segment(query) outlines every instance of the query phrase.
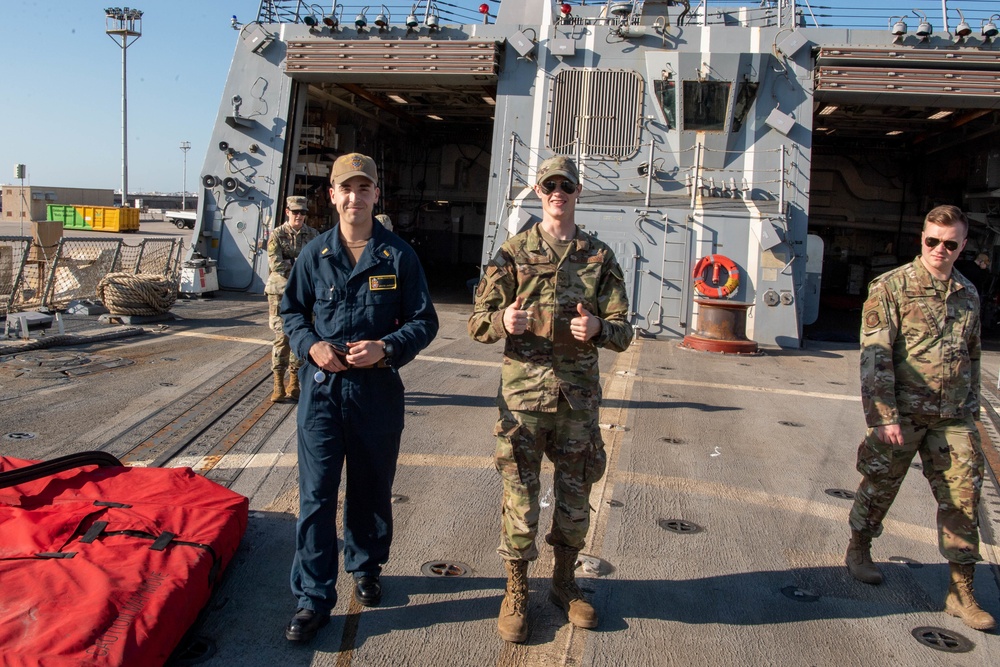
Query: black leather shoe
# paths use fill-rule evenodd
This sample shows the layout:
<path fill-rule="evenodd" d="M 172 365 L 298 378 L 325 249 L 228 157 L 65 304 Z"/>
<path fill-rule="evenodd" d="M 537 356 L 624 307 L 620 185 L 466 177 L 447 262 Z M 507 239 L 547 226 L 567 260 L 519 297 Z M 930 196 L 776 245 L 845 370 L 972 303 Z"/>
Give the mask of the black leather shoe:
<path fill-rule="evenodd" d="M 317 633 L 319 629 L 323 627 L 329 623 L 329 613 L 323 613 L 321 614 L 309 609 L 298 608 L 291 621 L 285 628 L 285 635 L 287 640 L 295 642 L 303 642 L 311 640 Z"/>
<path fill-rule="evenodd" d="M 355 599 L 359 604 L 368 607 L 374 607 L 380 605 L 382 591 L 378 575 L 366 575 L 357 579 L 354 593 Z"/>

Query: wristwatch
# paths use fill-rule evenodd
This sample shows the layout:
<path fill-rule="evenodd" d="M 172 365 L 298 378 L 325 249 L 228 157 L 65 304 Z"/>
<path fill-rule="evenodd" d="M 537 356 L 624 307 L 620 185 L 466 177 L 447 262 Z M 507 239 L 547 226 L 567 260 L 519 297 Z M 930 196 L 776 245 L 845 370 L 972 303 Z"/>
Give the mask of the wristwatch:
<path fill-rule="evenodd" d="M 385 360 L 388 363 L 394 355 L 394 347 L 392 343 L 387 340 L 382 340 L 383 345 Z"/>

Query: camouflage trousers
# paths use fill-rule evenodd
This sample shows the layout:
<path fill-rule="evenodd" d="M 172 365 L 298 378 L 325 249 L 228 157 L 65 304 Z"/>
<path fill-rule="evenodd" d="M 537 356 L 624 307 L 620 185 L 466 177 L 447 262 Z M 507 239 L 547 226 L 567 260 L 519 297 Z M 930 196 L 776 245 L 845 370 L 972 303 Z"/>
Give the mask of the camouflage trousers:
<path fill-rule="evenodd" d="M 297 371 L 302 364 L 291 349 L 289 341 L 282 328 L 282 320 L 279 313 L 282 296 L 268 294 L 269 318 L 269 326 L 275 335 L 272 353 L 272 371 L 283 372 L 287 367 L 293 372 Z"/>
<path fill-rule="evenodd" d="M 859 447 L 857 469 L 863 476 L 854 501 L 849 520 L 852 529 L 877 537 L 882 532 L 882 522 L 895 498 L 915 454 L 919 452 L 923 471 L 937 502 L 938 545 L 941 554 L 950 562 L 970 564 L 980 560 L 977 510 L 983 481 L 984 463 L 980 437 L 972 419 L 943 419 L 935 417 L 901 416 L 901 423 L 904 445 L 898 446 L 882 443 L 878 438 L 876 429 L 870 429 Z"/>
<path fill-rule="evenodd" d="M 592 485 L 603 476 L 606 466 L 606 456 L 595 410 L 571 410 L 566 402 L 560 401 L 558 412 L 511 411 L 501 400 L 500 417 L 493 432 L 497 437 L 495 465 L 503 480 L 502 525 L 499 553 L 504 560 L 535 560 L 538 555 L 536 540 L 541 502 L 540 495 L 540 474 L 543 454 L 554 463 L 554 511 L 552 528 L 546 539 L 548 543 L 579 550 L 584 546 L 590 523 L 590 509 L 589 498 Z"/>

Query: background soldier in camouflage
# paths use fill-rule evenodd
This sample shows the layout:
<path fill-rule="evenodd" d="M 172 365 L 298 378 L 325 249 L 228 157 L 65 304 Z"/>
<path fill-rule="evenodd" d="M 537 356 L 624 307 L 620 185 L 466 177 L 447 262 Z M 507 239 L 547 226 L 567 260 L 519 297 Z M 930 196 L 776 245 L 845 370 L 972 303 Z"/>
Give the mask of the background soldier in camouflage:
<path fill-rule="evenodd" d="M 863 474 L 850 515 L 851 539 L 845 560 L 852 577 L 869 584 L 880 584 L 883 576 L 871 560 L 870 541 L 881 533 L 882 523 L 916 452 L 920 453 L 923 471 L 938 503 L 939 550 L 950 563 L 951 579 L 945 609 L 974 629 L 989 630 L 996 626 L 994 618 L 978 606 L 972 588 L 975 563 L 980 560 L 977 512 L 985 464 L 975 420 L 979 415 L 980 369 L 979 297 L 973 284 L 952 268 L 966 242 L 969 221 L 958 207 L 941 205 L 928 213 L 923 227 L 921 254 L 914 261 L 880 276 L 871 283 L 863 311 L 861 346 L 861 390 L 868 432 L 859 449 L 857 469 Z"/>
<path fill-rule="evenodd" d="M 504 483 L 501 545 L 498 550 L 505 563 L 509 579 L 498 622 L 499 633 L 506 641 L 523 642 L 527 637 L 527 564 L 539 555 L 535 543 L 539 513 L 540 468 L 543 454 L 554 462 L 555 505 L 552 530 L 545 539 L 554 548 L 555 561 L 550 599 L 566 611 L 570 621 L 577 627 L 596 628 L 598 616 L 585 600 L 574 578 L 577 554 L 584 545 L 589 526 L 589 497 L 592 484 L 604 475 L 606 458 L 597 420 L 600 397 L 598 346 L 624 352 L 633 337 L 622 271 L 609 247 L 575 226 L 575 209 L 581 188 L 577 168 L 570 158 L 555 157 L 540 164 L 534 188 L 542 203 L 543 221 L 508 240 L 488 265 L 476 291 L 475 309 L 469 321 L 470 336 L 483 343 L 505 340 L 499 399 L 500 417 L 494 432 L 497 437 L 495 461 Z"/>
<path fill-rule="evenodd" d="M 291 350 L 288 338 L 283 331 L 279 308 L 291 268 L 305 244 L 318 236 L 319 232 L 305 223 L 308 208 L 307 199 L 303 196 L 293 196 L 286 199 L 286 222 L 275 229 L 269 239 L 267 249 L 270 274 L 265 287 L 269 308 L 269 325 L 275 335 L 272 354 L 272 369 L 274 377 L 274 388 L 270 401 L 278 401 L 285 398 L 298 399 L 299 387 L 297 371 L 302 363 Z M 291 369 L 286 393 L 284 378 L 286 369 Z"/>

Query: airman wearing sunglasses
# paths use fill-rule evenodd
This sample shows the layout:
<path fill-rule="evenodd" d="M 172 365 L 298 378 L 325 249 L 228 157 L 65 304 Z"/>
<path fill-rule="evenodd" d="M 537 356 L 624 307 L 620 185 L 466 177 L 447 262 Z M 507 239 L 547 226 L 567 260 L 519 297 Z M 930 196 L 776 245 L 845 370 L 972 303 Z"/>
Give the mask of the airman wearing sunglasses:
<path fill-rule="evenodd" d="M 298 399 L 299 389 L 297 372 L 302 363 L 291 350 L 288 337 L 283 331 L 279 308 L 291 268 L 305 244 L 318 236 L 319 232 L 307 224 L 308 202 L 305 196 L 291 196 L 286 199 L 285 222 L 273 231 L 268 241 L 267 249 L 270 274 L 265 287 L 269 309 L 269 325 L 274 333 L 272 356 L 272 370 L 274 378 L 274 386 L 271 398 L 272 403 L 287 398 Z M 285 370 L 290 370 L 287 387 L 285 383 Z"/>
<path fill-rule="evenodd" d="M 967 242 L 968 220 L 961 210 L 953 206 L 940 206 L 927 213 L 922 233 L 920 257 L 873 280 L 864 306 L 861 334 L 861 392 L 868 433 L 859 447 L 857 469 L 863 476 L 850 513 L 851 538 L 846 555 L 847 569 L 855 579 L 873 585 L 882 583 L 882 575 L 871 559 L 871 541 L 881 533 L 883 521 L 917 452 L 936 500 L 939 550 L 950 563 L 950 582 L 944 610 L 979 631 L 995 628 L 995 619 L 978 605 L 973 592 L 974 569 L 980 557 L 977 515 L 985 466 L 979 433 L 974 423 L 980 412 L 980 338 L 979 297 L 973 284 L 952 267 Z"/>
<path fill-rule="evenodd" d="M 583 596 L 573 577 L 578 553 L 584 545 L 589 526 L 589 497 L 592 484 L 604 476 L 606 457 L 597 419 L 600 396 L 598 349 L 603 347 L 620 353 L 628 347 L 633 336 L 623 274 L 610 247 L 576 227 L 575 212 L 582 187 L 576 165 L 567 156 L 546 159 L 538 168 L 534 190 L 541 201 L 543 221 L 506 241 L 486 269 L 476 291 L 475 307 L 468 326 L 471 337 L 486 344 L 504 340 L 504 357 L 498 401 L 500 415 L 493 434 L 497 436 L 495 463 L 504 483 L 500 553 L 509 577 L 498 620 L 499 635 L 506 641 L 521 642 L 527 640 L 528 563 L 538 557 L 536 542 L 539 515 L 540 467 L 544 455 L 554 463 L 555 506 L 552 529 L 545 538 L 555 555 L 550 600 L 566 611 L 570 622 L 576 627 L 596 628 L 598 615 Z"/>

